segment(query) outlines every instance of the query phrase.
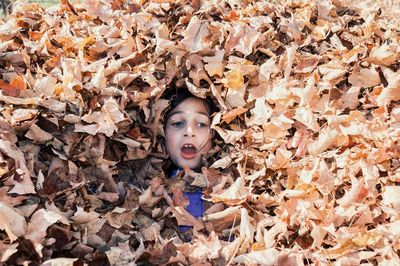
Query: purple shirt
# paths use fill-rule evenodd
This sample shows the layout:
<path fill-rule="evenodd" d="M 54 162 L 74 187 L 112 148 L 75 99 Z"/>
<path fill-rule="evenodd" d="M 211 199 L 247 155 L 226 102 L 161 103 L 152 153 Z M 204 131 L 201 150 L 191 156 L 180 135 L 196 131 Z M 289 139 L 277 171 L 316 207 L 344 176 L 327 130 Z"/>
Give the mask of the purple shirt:
<path fill-rule="evenodd" d="M 186 208 L 186 209 L 190 214 L 196 218 L 203 216 L 205 209 L 204 205 L 204 201 L 202 198 L 202 189 L 198 187 L 195 191 L 185 192 L 183 192 L 183 195 L 188 198 L 189 202 L 189 204 Z M 175 178 L 176 176 L 182 169 L 176 169 L 171 172 L 170 178 Z"/>

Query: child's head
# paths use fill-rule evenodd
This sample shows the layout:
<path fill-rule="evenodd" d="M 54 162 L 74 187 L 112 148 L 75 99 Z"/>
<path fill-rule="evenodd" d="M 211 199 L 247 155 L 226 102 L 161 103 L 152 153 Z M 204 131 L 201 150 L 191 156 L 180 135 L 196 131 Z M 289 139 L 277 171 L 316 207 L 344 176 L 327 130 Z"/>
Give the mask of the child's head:
<path fill-rule="evenodd" d="M 186 166 L 192 169 L 200 167 L 202 155 L 204 155 L 210 151 L 211 147 L 211 134 L 212 136 L 210 125 L 211 121 L 210 116 L 212 113 L 212 107 L 209 102 L 201 98 L 195 96 L 186 90 L 176 91 L 175 95 L 170 96 L 171 108 L 167 115 L 167 119 L 165 127 L 166 144 L 166 148 L 172 162 L 178 167 L 182 168 Z"/>

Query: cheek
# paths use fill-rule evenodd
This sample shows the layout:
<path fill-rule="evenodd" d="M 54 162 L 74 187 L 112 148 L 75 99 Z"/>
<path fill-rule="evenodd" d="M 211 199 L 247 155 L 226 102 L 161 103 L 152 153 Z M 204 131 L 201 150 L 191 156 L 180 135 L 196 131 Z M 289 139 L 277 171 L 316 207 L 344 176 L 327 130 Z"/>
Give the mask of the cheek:
<path fill-rule="evenodd" d="M 198 136 L 200 137 L 199 139 L 200 141 L 202 146 L 204 146 L 203 150 L 204 152 L 208 152 L 211 148 L 212 145 L 211 140 L 211 132 L 209 131 L 205 132 L 202 132 L 202 134 Z"/>
<path fill-rule="evenodd" d="M 175 134 L 168 133 L 170 134 L 166 134 L 166 146 L 167 150 L 169 153 L 174 152 L 177 146 L 178 146 L 177 137 Z"/>

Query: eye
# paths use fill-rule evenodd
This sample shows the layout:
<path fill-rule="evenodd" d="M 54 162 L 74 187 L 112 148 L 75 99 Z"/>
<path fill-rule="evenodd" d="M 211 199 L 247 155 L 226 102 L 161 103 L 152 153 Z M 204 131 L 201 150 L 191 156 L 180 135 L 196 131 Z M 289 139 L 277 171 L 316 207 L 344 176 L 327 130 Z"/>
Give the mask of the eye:
<path fill-rule="evenodd" d="M 172 126 L 176 128 L 180 128 L 184 126 L 186 124 L 182 121 L 179 121 L 171 123 Z"/>
<path fill-rule="evenodd" d="M 198 125 L 197 126 L 200 128 L 208 128 L 208 124 L 200 122 L 196 124 Z"/>

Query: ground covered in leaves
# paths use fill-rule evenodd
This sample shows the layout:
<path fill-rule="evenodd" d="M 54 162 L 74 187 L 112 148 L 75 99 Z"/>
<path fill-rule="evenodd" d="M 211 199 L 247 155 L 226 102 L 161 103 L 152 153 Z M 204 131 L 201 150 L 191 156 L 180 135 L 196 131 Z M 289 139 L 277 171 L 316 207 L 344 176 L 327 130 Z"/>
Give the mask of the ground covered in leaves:
<path fill-rule="evenodd" d="M 216 265 L 236 264 L 293 265 L 400 265 L 400 140 L 399 27 L 380 19 L 380 11 L 367 8 L 351 9 L 340 1 L 288 1 L 284 3 L 228 0 L 220 1 L 157 1 L 89 0 L 73 5 L 66 0 L 62 0 L 60 5 L 46 10 L 35 4 L 17 3 L 11 16 L 0 25 L 0 261 L 7 265 L 83 265 L 181 264 Z M 164 112 L 168 109 L 168 100 L 160 98 L 163 92 L 174 86 L 186 86 L 195 95 L 211 97 L 220 111 L 213 116 L 213 128 L 218 133 L 207 164 L 199 174 L 189 170 L 171 182 L 163 171 L 167 158 L 162 144 Z M 204 189 L 204 198 L 211 204 L 205 216 L 198 221 L 184 210 L 187 203 L 181 192 L 187 182 Z M 191 225 L 194 229 L 184 233 L 176 228 L 180 225 Z"/>

